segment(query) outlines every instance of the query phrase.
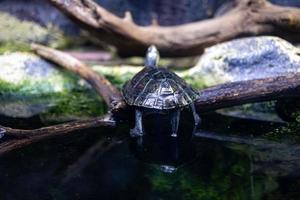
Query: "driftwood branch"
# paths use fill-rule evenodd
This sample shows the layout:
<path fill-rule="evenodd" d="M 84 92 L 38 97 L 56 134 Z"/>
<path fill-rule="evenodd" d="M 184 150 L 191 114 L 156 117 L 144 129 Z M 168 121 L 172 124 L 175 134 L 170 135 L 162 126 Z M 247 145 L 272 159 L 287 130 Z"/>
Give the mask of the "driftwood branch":
<path fill-rule="evenodd" d="M 135 24 L 130 15 L 126 14 L 124 18 L 120 18 L 99 5 L 90 0 L 47 0 L 50 2 L 77 23 L 105 42 L 113 45 L 117 48 L 120 55 L 128 56 L 131 55 L 143 55 L 149 45 L 155 44 L 163 56 L 189 56 L 201 54 L 205 48 L 214 44 L 243 36 L 262 35 L 267 34 L 278 35 L 284 37 L 288 35 L 295 35 L 299 41 L 300 27 L 300 8 L 284 7 L 274 5 L 265 0 L 236 0 L 236 5 L 232 9 L 221 16 L 211 19 L 174 26 L 161 26 L 155 25 L 143 27 Z"/>
<path fill-rule="evenodd" d="M 222 108 L 245 104 L 246 103 L 259 102 L 271 100 L 276 100 L 281 98 L 300 97 L 300 73 L 293 73 L 275 77 L 260 79 L 235 82 L 223 84 L 204 89 L 199 91 L 199 98 L 195 100 L 195 105 L 198 112 L 206 112 L 211 111 Z M 113 108 L 112 112 L 115 113 L 128 112 L 128 107 L 125 102 L 122 101 Z"/>
<path fill-rule="evenodd" d="M 7 136 L 11 138 L 4 141 L 0 143 L 0 155 L 33 143 L 42 140 L 58 136 L 65 135 L 72 133 L 76 131 L 89 128 L 102 127 L 114 127 L 116 123 L 111 118 L 110 114 L 104 116 L 85 120 L 70 122 L 58 125 L 50 126 L 32 130 L 14 129 L 8 127 L 0 126 L 1 133 L 3 133 L 5 138 Z"/>
<path fill-rule="evenodd" d="M 72 72 L 78 75 L 83 78 L 88 82 L 92 84 L 91 85 L 104 99 L 107 104 L 115 114 L 119 109 L 124 109 L 126 103 L 124 102 L 120 92 L 116 87 L 112 85 L 112 83 L 103 76 L 96 72 L 92 69 L 74 57 L 58 50 L 53 49 L 45 46 L 36 44 L 32 44 L 31 47 L 35 52 L 35 53 L 43 58 L 48 60 L 67 70 Z"/>
<path fill-rule="evenodd" d="M 202 90 L 199 93 L 199 98 L 195 101 L 197 109 L 201 112 L 207 111 L 214 110 L 221 108 L 244 104 L 247 103 L 264 101 L 290 97 L 300 97 L 300 73 L 292 74 L 287 74 L 282 76 L 260 79 L 244 81 L 235 82 L 224 84 L 219 85 Z"/>
<path fill-rule="evenodd" d="M 60 51 L 40 45 L 36 44 L 32 44 L 31 47 L 36 53 L 44 58 L 53 62 L 63 67 L 67 70 L 79 75 L 82 78 L 89 82 L 93 87 L 100 95 L 104 100 L 109 107 L 112 107 L 113 103 L 121 99 L 121 95 L 117 88 L 110 83 L 105 77 L 98 73 L 96 73 L 90 68 L 80 61 L 69 55 Z"/>

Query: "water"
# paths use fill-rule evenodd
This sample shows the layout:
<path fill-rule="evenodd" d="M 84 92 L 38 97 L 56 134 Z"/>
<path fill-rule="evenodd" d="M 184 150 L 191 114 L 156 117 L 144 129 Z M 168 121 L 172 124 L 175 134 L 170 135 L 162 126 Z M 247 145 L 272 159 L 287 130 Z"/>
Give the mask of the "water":
<path fill-rule="evenodd" d="M 4 130 L 6 129 L 0 128 L 0 139 L 4 137 L 6 131 Z"/>
<path fill-rule="evenodd" d="M 226 199 L 252 199 L 268 199 L 272 200 L 283 199 L 300 199 L 300 146 L 296 144 L 279 143 L 265 139 L 261 139 L 263 134 L 284 125 L 224 117 L 214 114 L 203 116 L 203 123 L 202 130 L 198 132 L 198 137 L 192 137 L 189 133 L 191 128 L 187 122 L 181 122 L 180 133 L 180 140 L 168 140 L 169 136 L 163 132 L 169 126 L 164 124 L 158 128 L 150 125 L 156 120 L 149 117 L 146 126 L 149 135 L 139 142 L 128 137 L 129 128 L 127 124 L 115 130 L 99 128 L 81 131 L 69 136 L 55 138 L 37 143 L 14 151 L 0 157 L 0 199 L 6 200 L 23 199 L 33 200 L 56 199 L 60 200 L 71 199 L 155 199 L 199 199 L 203 200 Z M 24 121 L 18 123 L 14 121 L 12 123 L 18 126 L 27 126 Z"/>

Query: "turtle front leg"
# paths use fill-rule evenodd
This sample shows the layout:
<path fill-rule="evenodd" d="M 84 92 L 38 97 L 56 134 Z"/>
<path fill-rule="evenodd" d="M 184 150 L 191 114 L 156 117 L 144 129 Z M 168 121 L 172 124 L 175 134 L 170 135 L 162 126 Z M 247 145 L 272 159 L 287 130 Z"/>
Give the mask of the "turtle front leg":
<path fill-rule="evenodd" d="M 143 136 L 143 132 L 142 119 L 142 111 L 138 109 L 136 109 L 135 114 L 135 126 L 134 128 L 130 130 L 130 134 L 132 137 L 136 137 Z"/>
<path fill-rule="evenodd" d="M 173 110 L 171 117 L 172 132 L 171 136 L 173 137 L 177 137 L 178 127 L 179 127 L 180 115 L 180 110 L 178 109 L 174 111 Z"/>
<path fill-rule="evenodd" d="M 197 113 L 195 107 L 195 105 L 193 104 L 191 104 L 191 108 L 194 120 L 194 124 L 193 135 L 195 133 L 197 129 L 199 124 L 201 123 L 201 119 Z"/>

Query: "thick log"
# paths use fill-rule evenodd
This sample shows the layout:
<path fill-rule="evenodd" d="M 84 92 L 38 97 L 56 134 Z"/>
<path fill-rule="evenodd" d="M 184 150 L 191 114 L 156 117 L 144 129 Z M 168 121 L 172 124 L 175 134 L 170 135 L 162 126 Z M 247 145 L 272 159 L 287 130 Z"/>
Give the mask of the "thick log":
<path fill-rule="evenodd" d="M 221 108 L 244 104 L 246 103 L 257 102 L 280 99 L 281 98 L 296 97 L 300 97 L 300 73 L 292 73 L 290 74 L 282 75 L 282 76 L 260 79 L 244 81 L 235 82 L 224 84 L 219 85 L 212 87 L 199 91 L 199 98 L 195 102 L 197 109 L 201 112 L 207 111 L 214 110 Z"/>
<path fill-rule="evenodd" d="M 115 121 L 111 119 L 111 115 L 108 114 L 104 116 L 85 120 L 70 122 L 62 124 L 31 130 L 15 129 L 7 127 L 1 126 L 0 127 L 1 132 L 6 136 L 8 136 L 12 139 L 8 139 L 3 142 L 0 141 L 0 156 L 3 154 L 22 147 L 33 143 L 38 141 L 55 137 L 69 134 L 79 130 L 90 128 L 101 127 L 113 127 L 116 125 Z"/>
<path fill-rule="evenodd" d="M 129 12 L 126 13 L 124 18 L 121 18 L 108 11 L 91 0 L 47 0 L 50 2 L 77 23 L 100 39 L 116 47 L 120 55 L 128 56 L 131 55 L 143 55 L 147 48 L 152 44 L 156 45 L 163 56 L 191 56 L 201 54 L 206 47 L 225 41 L 243 36 L 262 35 L 269 34 L 282 36 L 293 35 L 298 40 L 300 40 L 300 9 L 289 7 L 283 7 L 274 5 L 264 0 L 236 0 L 236 6 L 226 13 L 221 16 L 211 19 L 175 26 L 161 26 L 155 25 L 143 27 L 138 25 L 133 22 Z"/>
<path fill-rule="evenodd" d="M 117 88 L 110 83 L 105 77 L 98 73 L 95 73 L 91 68 L 87 66 L 83 63 L 75 58 L 67 54 L 57 50 L 51 48 L 36 44 L 32 44 L 31 47 L 36 53 L 46 59 L 51 61 L 67 70 L 79 75 L 93 86 L 93 87 L 100 95 L 104 100 L 109 107 L 113 106 L 114 102 L 121 100 L 121 95 Z"/>
<path fill-rule="evenodd" d="M 195 104 L 197 111 L 201 113 L 211 111 L 222 108 L 245 104 L 255 102 L 260 102 L 279 99 L 283 98 L 300 97 L 300 73 L 292 73 L 290 74 L 282 75 L 282 76 L 260 79 L 244 81 L 235 82 L 217 85 L 209 88 L 204 89 L 199 91 L 199 97 L 195 100 Z M 119 114 L 124 112 L 128 112 L 128 106 L 124 101 L 120 101 L 112 110 L 111 112 Z"/>

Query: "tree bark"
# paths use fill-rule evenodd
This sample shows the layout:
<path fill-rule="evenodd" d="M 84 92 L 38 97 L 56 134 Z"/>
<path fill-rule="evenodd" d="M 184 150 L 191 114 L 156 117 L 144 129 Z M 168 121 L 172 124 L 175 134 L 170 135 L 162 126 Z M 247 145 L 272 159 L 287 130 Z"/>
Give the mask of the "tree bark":
<path fill-rule="evenodd" d="M 280 76 L 268 78 L 252 80 L 235 82 L 230 83 L 222 84 L 199 91 L 199 98 L 195 102 L 197 109 L 201 112 L 209 111 L 214 110 L 221 108 L 244 104 L 247 103 L 257 102 L 280 99 L 280 98 L 299 97 L 300 95 L 300 73 L 291 73 Z"/>
<path fill-rule="evenodd" d="M 229 83 L 222 84 L 204 89 L 199 91 L 199 97 L 195 100 L 195 104 L 197 111 L 201 113 L 216 110 L 222 108 L 245 104 L 255 102 L 260 102 L 285 98 L 298 97 L 300 96 L 300 73 L 291 73 L 280 76 L 246 81 L 241 81 Z M 116 113 L 119 114 L 128 112 L 128 105 L 123 101 L 116 105 L 112 110 L 112 113 Z"/>
<path fill-rule="evenodd" d="M 111 115 L 109 114 L 104 116 L 90 119 L 86 120 L 70 122 L 62 124 L 31 130 L 14 129 L 12 128 L 1 126 L 0 127 L 1 132 L 6 136 L 9 136 L 10 138 L 0 144 L 0 156 L 3 154 L 22 147 L 33 143 L 42 140 L 50 138 L 69 134 L 79 130 L 90 128 L 101 127 L 113 127 L 116 125 L 115 121 L 111 119 Z"/>
<path fill-rule="evenodd" d="M 67 54 L 57 50 L 51 48 L 36 44 L 32 44 L 31 47 L 36 53 L 44 58 L 64 67 L 67 70 L 79 75 L 93 86 L 93 87 L 100 95 L 104 100 L 108 106 L 108 107 L 112 107 L 114 103 L 122 99 L 121 95 L 117 88 L 108 81 L 105 77 L 98 73 L 96 73 L 90 68 L 80 61 L 73 57 Z"/>
<path fill-rule="evenodd" d="M 295 39 L 300 41 L 300 9 L 296 8 L 276 6 L 264 0 L 236 0 L 236 6 L 232 9 L 223 15 L 215 18 L 176 26 L 161 26 L 155 25 L 143 27 L 134 23 L 129 12 L 126 13 L 124 18 L 121 18 L 108 11 L 91 0 L 47 0 L 50 2 L 73 20 L 98 38 L 116 47 L 120 55 L 127 56 L 136 55 L 143 55 L 149 45 L 156 45 L 163 56 L 191 56 L 201 54 L 205 48 L 221 42 L 240 37 L 247 36 L 271 34 L 284 37 L 287 35 L 294 35 Z"/>

